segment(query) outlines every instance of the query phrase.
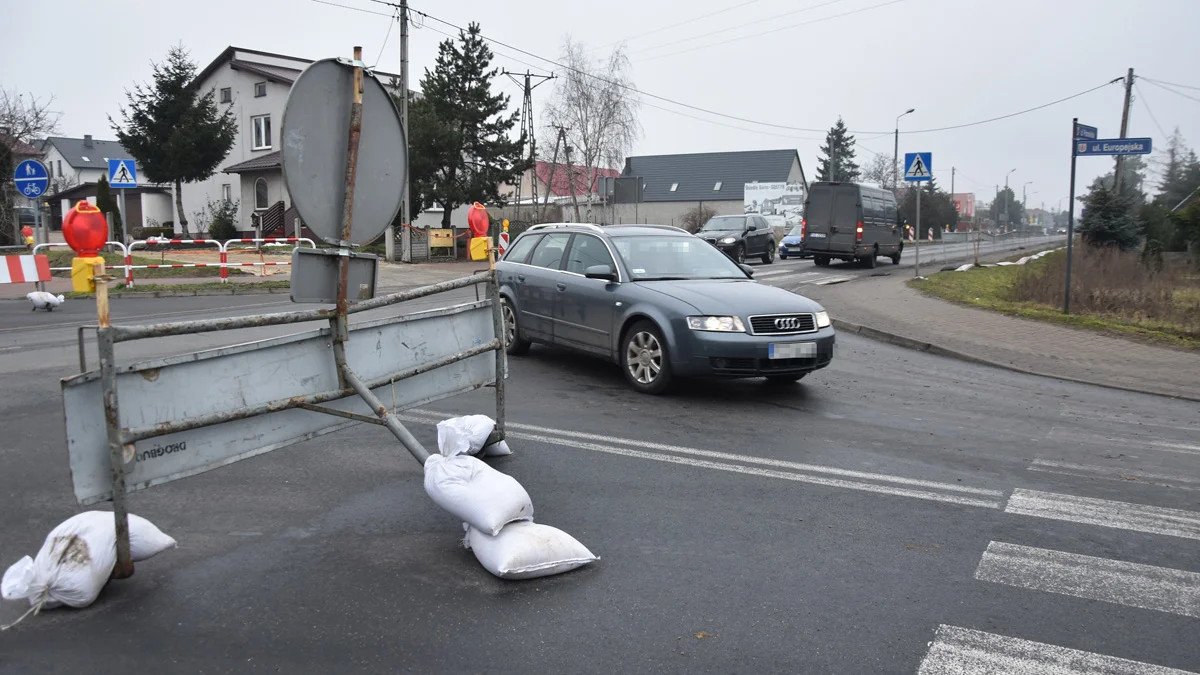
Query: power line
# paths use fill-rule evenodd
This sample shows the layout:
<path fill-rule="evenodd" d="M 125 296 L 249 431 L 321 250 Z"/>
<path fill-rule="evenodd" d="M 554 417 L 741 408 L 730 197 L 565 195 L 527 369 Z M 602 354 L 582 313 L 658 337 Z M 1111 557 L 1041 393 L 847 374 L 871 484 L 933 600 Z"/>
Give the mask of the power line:
<path fill-rule="evenodd" d="M 588 50 L 593 51 L 620 44 L 629 41 L 674 28 L 730 11 L 761 1 L 762 0 L 748 0 L 740 4 L 718 10 L 696 17 L 667 26 L 648 31 L 614 42 L 608 43 Z"/>
<path fill-rule="evenodd" d="M 1167 85 L 1180 88 L 1200 91 L 1200 87 L 1187 85 L 1177 84 L 1146 77 L 1139 74 L 1139 79 L 1144 79 L 1151 82 L 1164 85 Z"/>
<path fill-rule="evenodd" d="M 503 42 L 480 33 L 481 38 L 501 47 L 544 62 L 565 70 L 641 95 L 688 109 L 740 122 L 789 131 L 797 131 L 809 133 L 825 133 L 826 129 L 805 128 L 759 121 L 711 110 L 640 90 L 636 87 L 589 73 Z M 901 134 L 929 133 L 971 127 L 1017 116 L 1055 105 L 1087 94 L 1125 79 L 1120 77 L 1113 80 L 1072 95 L 1044 104 L 1012 113 L 974 122 L 931 129 L 900 131 Z M 461 26 L 419 10 L 410 8 L 410 12 L 458 30 L 465 31 Z M 891 131 L 875 131 L 849 130 L 852 134 L 883 135 L 894 133 Z M 391 6 L 386 0 L 370 0 L 376 3 Z M 321 0 L 312 0 L 326 4 L 334 4 Z M 904 0 L 892 0 L 898 2 Z"/>
<path fill-rule="evenodd" d="M 1182 97 L 1193 101 L 1200 102 L 1200 99 L 1176 90 L 1167 86 L 1160 84 L 1156 81 L 1148 78 L 1143 78 L 1148 82 L 1155 86 Z"/>
<path fill-rule="evenodd" d="M 906 0 L 891 0 L 878 4 L 826 17 L 779 27 L 759 33 L 735 37 L 724 41 L 699 45 L 686 49 L 668 53 L 651 56 L 641 59 L 641 61 L 647 61 L 675 56 L 722 45 L 747 39 L 758 38 L 778 32 L 839 18 L 904 2 Z M 840 0 L 834 0 L 807 9 L 812 9 L 831 4 Z M 777 20 L 776 16 L 767 20 Z M 686 41 L 693 41 L 697 38 L 691 38 Z"/>
<path fill-rule="evenodd" d="M 770 21 L 776 21 L 785 17 L 819 8 L 828 5 L 835 4 L 844 0 L 828 0 L 823 3 L 787 12 L 729 27 L 724 28 L 706 33 L 648 47 L 634 51 L 632 55 L 663 48 L 687 42 L 693 42 L 700 39 L 723 33 L 735 31 L 742 28 Z"/>
<path fill-rule="evenodd" d="M 362 8 L 331 2 L 327 0 L 312 0 L 312 2 L 340 8 L 383 17 L 391 18 L 394 15 L 369 10 Z"/>
<path fill-rule="evenodd" d="M 392 18 L 395 19 L 389 23 L 388 30 L 385 36 L 380 52 L 372 69 L 376 68 L 381 60 L 387 44 L 393 24 L 400 20 L 399 11 L 397 9 Z"/>
<path fill-rule="evenodd" d="M 1135 79 L 1134 88 L 1137 93 L 1137 98 L 1140 101 L 1155 125 L 1161 134 L 1163 139 L 1165 140 L 1169 137 L 1157 119 L 1144 97 Z"/>

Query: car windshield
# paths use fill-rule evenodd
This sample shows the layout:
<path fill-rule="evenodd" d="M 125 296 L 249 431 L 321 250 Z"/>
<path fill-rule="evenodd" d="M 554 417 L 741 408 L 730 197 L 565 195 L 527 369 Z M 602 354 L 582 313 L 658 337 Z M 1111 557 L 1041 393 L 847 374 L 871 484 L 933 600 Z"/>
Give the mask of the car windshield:
<path fill-rule="evenodd" d="M 742 231 L 745 226 L 746 218 L 742 216 L 718 216 L 711 219 L 701 227 L 701 231 Z"/>
<path fill-rule="evenodd" d="M 797 225 L 788 232 L 786 236 L 793 237 L 798 237 L 802 236 L 803 232 L 803 226 Z"/>
<path fill-rule="evenodd" d="M 667 235 L 650 235 L 646 236 L 613 236 L 612 242 L 634 281 L 692 279 L 746 279 L 747 275 L 728 256 L 699 238 Z"/>

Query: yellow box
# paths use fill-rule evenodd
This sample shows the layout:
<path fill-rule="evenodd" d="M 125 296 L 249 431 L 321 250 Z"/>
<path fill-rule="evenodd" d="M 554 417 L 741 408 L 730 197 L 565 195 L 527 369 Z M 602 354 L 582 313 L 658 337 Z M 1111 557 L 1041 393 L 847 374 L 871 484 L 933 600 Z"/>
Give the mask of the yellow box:
<path fill-rule="evenodd" d="M 429 248 L 452 248 L 454 245 L 454 237 L 452 229 L 429 229 Z"/>
<path fill-rule="evenodd" d="M 104 257 L 77 257 L 72 260 L 72 267 L 71 274 L 73 290 L 77 292 L 95 292 L 95 283 L 92 279 L 95 275 L 95 265 L 105 263 Z"/>
<path fill-rule="evenodd" d="M 482 260 L 486 260 L 488 256 L 487 252 L 488 248 L 492 246 L 492 241 L 490 237 L 477 237 L 470 239 L 469 248 L 470 259 L 474 261 Z"/>

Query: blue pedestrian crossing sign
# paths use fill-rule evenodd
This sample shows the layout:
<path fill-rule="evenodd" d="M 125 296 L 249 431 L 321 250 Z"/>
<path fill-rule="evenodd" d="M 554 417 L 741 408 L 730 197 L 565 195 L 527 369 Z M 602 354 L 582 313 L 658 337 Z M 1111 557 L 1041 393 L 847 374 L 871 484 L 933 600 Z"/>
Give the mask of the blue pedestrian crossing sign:
<path fill-rule="evenodd" d="M 918 152 L 916 153 L 906 153 L 904 165 L 905 169 L 904 180 L 911 182 L 929 181 L 932 177 L 931 152 Z"/>
<path fill-rule="evenodd" d="M 18 164 L 14 173 L 14 181 L 17 191 L 26 198 L 36 199 L 46 192 L 48 185 L 48 173 L 44 165 L 35 160 L 26 160 Z"/>
<path fill-rule="evenodd" d="M 108 180 L 110 187 L 117 188 L 134 188 L 138 187 L 135 161 L 131 159 L 108 159 Z"/>

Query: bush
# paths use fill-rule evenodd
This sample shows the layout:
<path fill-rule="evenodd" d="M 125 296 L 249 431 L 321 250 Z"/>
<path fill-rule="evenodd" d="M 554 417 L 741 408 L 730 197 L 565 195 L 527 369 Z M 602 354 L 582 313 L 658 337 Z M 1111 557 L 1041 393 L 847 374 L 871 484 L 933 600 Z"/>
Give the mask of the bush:
<path fill-rule="evenodd" d="M 209 200 L 199 213 L 194 214 L 199 231 L 208 231 L 210 238 L 221 241 L 240 237 L 237 227 L 238 219 L 238 202 L 230 200 Z"/>
<path fill-rule="evenodd" d="M 699 204 L 687 211 L 681 216 L 680 220 L 683 228 L 690 233 L 694 233 L 698 232 L 700 228 L 712 218 L 717 215 L 717 211 L 703 204 Z"/>

